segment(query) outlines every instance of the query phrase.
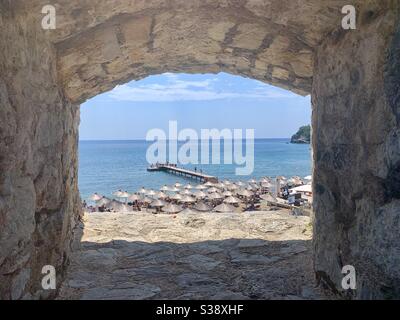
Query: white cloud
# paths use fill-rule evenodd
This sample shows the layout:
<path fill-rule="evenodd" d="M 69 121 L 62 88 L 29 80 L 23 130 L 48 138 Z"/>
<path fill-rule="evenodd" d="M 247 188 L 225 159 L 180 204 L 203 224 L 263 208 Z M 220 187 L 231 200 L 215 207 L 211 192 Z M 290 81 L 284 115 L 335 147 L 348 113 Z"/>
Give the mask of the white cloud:
<path fill-rule="evenodd" d="M 213 84 L 219 79 L 214 78 L 198 81 L 189 81 L 180 79 L 177 74 L 166 73 L 167 80 L 165 84 L 154 84 L 136 85 L 136 82 L 132 85 L 127 84 L 118 86 L 107 95 L 114 100 L 121 101 L 152 102 L 192 101 L 200 101 L 241 98 L 250 99 L 257 99 L 261 100 L 274 98 L 291 98 L 296 96 L 293 93 L 271 88 L 266 85 L 260 84 L 256 87 L 246 91 L 236 92 L 226 86 L 221 89 L 217 89 Z"/>

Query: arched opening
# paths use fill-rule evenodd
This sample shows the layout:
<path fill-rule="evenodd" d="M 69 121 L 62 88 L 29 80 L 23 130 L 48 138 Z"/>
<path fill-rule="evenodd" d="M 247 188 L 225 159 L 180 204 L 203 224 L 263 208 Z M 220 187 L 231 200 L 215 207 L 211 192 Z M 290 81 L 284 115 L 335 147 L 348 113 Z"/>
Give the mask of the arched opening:
<path fill-rule="evenodd" d="M 323 295 L 315 286 L 312 268 L 311 223 L 311 198 L 304 198 L 295 217 L 280 190 L 276 190 L 276 177 L 288 177 L 280 182 L 282 187 L 287 185 L 291 188 L 310 182 L 303 177 L 311 175 L 311 153 L 309 144 L 291 144 L 290 138 L 302 125 L 311 123 L 311 99 L 253 80 L 223 73 L 195 75 L 167 73 L 122 85 L 109 92 L 95 97 L 81 106 L 79 161 L 79 187 L 82 200 L 86 203 L 82 238 L 75 239 L 81 242 L 81 248 L 72 253 L 70 268 L 60 294 L 60 298 L 106 299 L 110 298 L 135 299 L 225 298 L 282 299 L 293 297 L 317 298 Z M 165 134 L 155 139 L 167 139 L 167 149 L 163 151 L 168 162 L 175 163 L 170 149 L 177 137 L 176 161 L 177 167 L 197 173 L 214 176 L 216 180 L 209 186 L 196 178 L 163 172 L 146 171 L 148 167 L 155 164 L 148 157 L 149 148 L 159 141 L 145 141 L 155 129 Z M 205 141 L 201 131 L 218 130 L 218 150 L 212 148 L 215 140 Z M 241 146 L 234 141 L 234 131 L 240 134 Z M 189 143 L 190 147 L 182 158 L 180 149 Z M 237 152 L 245 156 L 245 164 L 235 158 Z M 245 137 L 245 130 L 254 131 L 254 139 Z M 170 133 L 172 120 L 177 125 L 177 133 Z M 117 189 L 128 193 L 125 198 L 118 197 Z M 294 175 L 302 178 L 299 182 L 288 182 Z M 202 156 L 206 147 L 209 154 L 205 162 Z M 94 192 L 102 199 L 91 202 Z M 170 205 L 177 207 L 177 212 L 168 212 Z M 238 173 L 237 168 L 245 168 L 247 172 Z M 252 197 L 241 195 L 246 189 Z M 192 131 L 181 136 L 184 130 Z M 221 205 L 228 207 L 220 212 Z"/>
<path fill-rule="evenodd" d="M 144 80 L 134 81 L 118 87 L 111 91 L 89 100 L 81 106 L 80 135 L 81 146 L 80 150 L 81 164 L 84 175 L 80 182 L 80 191 L 83 200 L 87 200 L 92 193 L 96 191 L 112 197 L 111 192 L 120 189 L 135 191 L 140 189 L 147 178 L 147 187 L 159 189 L 164 184 L 172 184 L 183 177 L 160 173 L 156 175 L 145 170 L 152 164 L 146 158 L 147 148 L 155 141 L 150 141 L 137 150 L 141 155 L 126 159 L 122 159 L 125 163 L 113 181 L 111 189 L 102 188 L 101 184 L 96 183 L 96 178 L 102 182 L 113 174 L 109 172 L 113 164 L 118 167 L 118 157 L 110 158 L 108 169 L 101 168 L 102 158 L 96 159 L 101 149 L 93 149 L 89 142 L 100 141 L 145 141 L 149 132 L 154 129 L 161 129 L 165 134 L 166 139 L 170 138 L 169 123 L 174 120 L 177 124 L 177 134 L 184 129 L 193 129 L 200 140 L 202 129 L 216 129 L 220 132 L 224 129 L 229 129 L 232 137 L 234 128 L 238 130 L 244 140 L 246 129 L 254 130 L 254 139 L 281 139 L 281 146 L 290 148 L 290 160 L 282 155 L 275 163 L 257 163 L 254 167 L 243 179 L 248 180 L 265 176 L 307 176 L 311 174 L 311 158 L 309 145 L 289 145 L 290 137 L 303 125 L 311 124 L 311 103 L 309 97 L 302 97 L 285 90 L 279 89 L 254 80 L 224 73 L 199 75 L 166 73 L 161 75 L 148 77 Z M 183 159 L 186 163 L 178 161 L 180 165 L 192 170 L 196 168 L 217 177 L 221 181 L 234 177 L 237 164 L 233 156 L 234 149 L 232 144 L 232 156 L 227 160 L 232 163 L 224 163 L 224 154 L 215 161 L 226 166 L 223 168 L 212 162 L 212 151 L 206 163 L 202 163 L 201 145 L 192 158 L 188 149 L 188 158 Z M 256 149 L 255 157 L 264 157 L 273 152 L 272 158 L 279 157 L 283 147 L 278 147 L 271 149 Z M 91 161 L 98 161 L 99 170 L 91 170 Z M 160 177 L 171 177 L 163 183 L 154 178 Z M 165 159 L 171 161 L 168 148 Z M 114 150 L 110 144 L 110 157 Z M 184 141 L 181 136 L 179 148 Z M 246 154 L 244 146 L 241 154 Z M 192 183 L 200 182 L 192 179 Z"/>

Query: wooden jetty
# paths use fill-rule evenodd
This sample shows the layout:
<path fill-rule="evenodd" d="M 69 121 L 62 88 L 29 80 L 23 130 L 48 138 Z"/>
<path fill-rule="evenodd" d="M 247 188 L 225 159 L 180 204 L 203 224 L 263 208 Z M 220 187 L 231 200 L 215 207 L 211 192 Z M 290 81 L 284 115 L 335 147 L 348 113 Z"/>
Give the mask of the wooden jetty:
<path fill-rule="evenodd" d="M 201 181 L 202 182 L 209 182 L 216 183 L 218 182 L 218 178 L 197 171 L 193 171 L 177 167 L 172 165 L 162 164 L 156 164 L 158 165 L 154 165 L 147 168 L 147 171 L 153 172 L 158 171 L 162 171 L 167 172 L 173 174 L 179 175 L 197 180 Z"/>

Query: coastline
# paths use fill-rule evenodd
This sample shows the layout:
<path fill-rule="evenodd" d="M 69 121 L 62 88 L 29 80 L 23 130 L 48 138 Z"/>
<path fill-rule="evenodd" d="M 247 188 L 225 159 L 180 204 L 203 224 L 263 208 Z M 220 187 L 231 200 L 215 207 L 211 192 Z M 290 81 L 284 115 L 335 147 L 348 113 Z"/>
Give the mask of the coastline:
<path fill-rule="evenodd" d="M 111 197 L 111 192 L 121 189 L 134 192 L 143 187 L 147 188 L 156 189 L 165 184 L 172 185 L 178 182 L 184 184 L 194 181 L 187 179 L 162 173 L 156 174 L 147 172 L 148 163 L 146 157 L 147 144 L 143 141 L 104 141 L 89 142 L 80 143 L 79 154 L 79 188 L 82 199 L 86 201 L 92 193 L 97 192 Z M 196 167 L 209 175 L 215 176 L 222 180 L 228 179 L 232 181 L 241 180 L 260 179 L 265 176 L 299 176 L 303 177 L 311 174 L 311 155 L 309 146 L 290 144 L 290 139 L 265 139 L 260 140 L 256 139 L 255 146 L 255 165 L 254 172 L 248 176 L 235 176 L 235 165 L 185 165 L 184 167 L 192 170 Z"/>

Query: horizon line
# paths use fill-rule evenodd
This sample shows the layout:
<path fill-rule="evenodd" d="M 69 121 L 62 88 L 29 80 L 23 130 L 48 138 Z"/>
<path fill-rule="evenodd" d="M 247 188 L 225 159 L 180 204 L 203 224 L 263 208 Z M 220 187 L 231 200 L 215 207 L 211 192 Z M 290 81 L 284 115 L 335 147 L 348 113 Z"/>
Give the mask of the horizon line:
<path fill-rule="evenodd" d="M 79 139 L 79 142 L 90 141 L 147 141 L 146 139 L 142 139 L 134 138 L 132 139 Z M 291 137 L 283 137 L 275 138 L 264 137 L 260 138 L 254 138 L 254 140 L 272 139 L 276 140 L 285 139 L 291 139 Z M 184 142 L 188 140 L 180 140 L 162 139 L 158 139 L 158 141 L 175 141 Z M 207 139 L 196 139 L 199 141 L 207 141 Z M 150 140 L 147 142 L 152 142 L 157 140 Z M 228 139 L 231 140 L 241 140 L 239 139 Z M 243 137 L 242 140 L 244 140 L 247 138 Z M 219 140 L 223 140 L 224 139 L 223 137 Z"/>

